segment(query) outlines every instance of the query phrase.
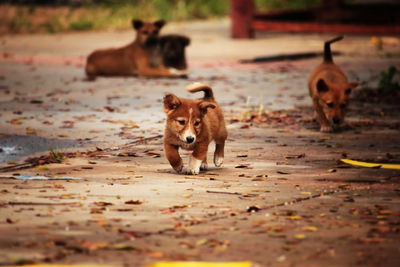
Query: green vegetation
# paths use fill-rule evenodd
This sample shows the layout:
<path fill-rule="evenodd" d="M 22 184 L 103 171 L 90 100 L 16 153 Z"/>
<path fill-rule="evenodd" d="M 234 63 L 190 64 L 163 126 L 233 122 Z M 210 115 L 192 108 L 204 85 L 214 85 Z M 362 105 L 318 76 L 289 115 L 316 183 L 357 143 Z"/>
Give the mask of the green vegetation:
<path fill-rule="evenodd" d="M 89 21 L 81 20 L 83 21 L 75 21 L 70 23 L 69 25 L 69 29 L 75 31 L 82 31 L 94 29 L 93 28 L 94 25 L 93 22 Z"/>
<path fill-rule="evenodd" d="M 55 149 L 50 149 L 50 154 L 49 152 L 51 159 L 53 159 L 55 162 L 60 163 L 64 160 L 64 156 L 63 153 Z"/>
<path fill-rule="evenodd" d="M 400 89 L 400 87 L 399 83 L 394 81 L 395 75 L 397 74 L 397 70 L 394 66 L 390 66 L 387 71 L 382 71 L 380 74 L 380 79 L 378 84 L 378 88 L 381 89 L 385 90 L 396 89 Z"/>
<path fill-rule="evenodd" d="M 258 9 L 263 10 L 298 10 L 312 8 L 319 6 L 322 2 L 322 0 L 255 0 L 256 6 Z"/>
<path fill-rule="evenodd" d="M 134 18 L 149 20 L 150 19 L 164 19 L 168 21 L 180 21 L 226 17 L 229 13 L 230 0 L 122 0 L 118 1 L 114 0 L 86 0 L 79 2 L 82 4 L 57 5 L 53 4 L 41 5 L 33 5 L 34 1 L 16 1 L 19 5 L 4 4 L 0 5 L 0 33 L 24 33 L 45 32 L 54 33 L 66 31 L 107 30 L 114 30 L 127 29 L 131 27 L 130 20 Z M 255 0 L 256 5 L 258 10 L 284 9 L 300 9 L 314 7 L 319 4 L 322 0 Z M 69 1 L 62 1 L 65 3 Z"/>

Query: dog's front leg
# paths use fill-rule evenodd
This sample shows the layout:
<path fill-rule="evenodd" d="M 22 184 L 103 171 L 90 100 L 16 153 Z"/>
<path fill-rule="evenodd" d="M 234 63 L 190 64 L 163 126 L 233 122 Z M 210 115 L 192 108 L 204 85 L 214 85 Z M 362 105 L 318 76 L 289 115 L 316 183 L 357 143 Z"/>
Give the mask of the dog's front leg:
<path fill-rule="evenodd" d="M 207 156 L 202 162 L 200 168 L 200 170 L 206 171 L 208 169 L 207 158 Z"/>
<path fill-rule="evenodd" d="M 150 62 L 144 60 L 142 61 L 138 61 L 137 64 L 137 71 L 139 76 L 158 77 L 179 77 L 187 75 L 187 71 L 182 71 L 172 68 L 168 68 L 163 65 L 160 65 L 152 67 L 151 66 Z"/>
<path fill-rule="evenodd" d="M 197 145 L 191 156 L 189 160 L 189 165 L 187 170 L 185 171 L 189 174 L 193 174 L 194 175 L 199 174 L 200 168 L 201 167 L 203 162 L 205 161 L 207 156 L 208 144 L 197 144 Z"/>
<path fill-rule="evenodd" d="M 323 132 L 332 132 L 333 130 L 333 129 L 330 123 L 326 117 L 322 109 L 318 100 L 316 98 L 313 102 L 314 106 L 314 110 L 315 110 L 317 115 L 317 119 L 320 125 L 320 131 Z"/>
<path fill-rule="evenodd" d="M 182 160 L 179 154 L 179 147 L 174 145 L 169 144 L 165 144 L 164 148 L 166 157 L 170 163 L 170 164 L 174 169 L 176 171 L 179 173 L 182 172 L 183 166 Z"/>

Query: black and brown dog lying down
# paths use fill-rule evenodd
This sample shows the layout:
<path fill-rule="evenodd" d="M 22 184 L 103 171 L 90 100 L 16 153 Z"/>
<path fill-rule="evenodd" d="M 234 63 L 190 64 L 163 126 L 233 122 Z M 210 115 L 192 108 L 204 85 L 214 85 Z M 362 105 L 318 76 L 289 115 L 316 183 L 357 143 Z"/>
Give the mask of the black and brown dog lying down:
<path fill-rule="evenodd" d="M 163 35 L 163 36 L 159 37 L 159 45 L 160 51 L 162 58 L 163 64 L 168 67 L 174 68 L 180 70 L 187 70 L 187 62 L 186 58 L 185 49 L 190 43 L 190 39 L 186 36 L 174 34 Z"/>
<path fill-rule="evenodd" d="M 173 62 L 173 65 L 178 65 L 181 69 L 170 66 L 164 64 L 162 51 L 166 53 L 174 47 L 174 44 L 178 44 L 178 49 L 173 50 L 183 50 L 179 53 L 184 56 L 184 46 L 180 49 L 181 45 L 180 41 L 175 41 L 176 37 L 166 37 L 164 41 L 164 49 L 160 46 L 159 33 L 165 22 L 161 20 L 153 23 L 148 22 L 144 22 L 140 20 L 132 20 L 132 27 L 137 31 L 136 38 L 132 43 L 120 48 L 113 48 L 93 51 L 88 57 L 85 68 L 86 73 L 89 79 L 93 79 L 97 76 L 134 76 L 157 77 L 181 77 L 187 75 L 186 68 L 181 68 L 183 64 L 178 64 L 175 62 L 186 62 L 185 58 L 178 60 L 178 56 L 174 56 L 174 60 L 171 61 L 168 56 L 166 62 Z"/>

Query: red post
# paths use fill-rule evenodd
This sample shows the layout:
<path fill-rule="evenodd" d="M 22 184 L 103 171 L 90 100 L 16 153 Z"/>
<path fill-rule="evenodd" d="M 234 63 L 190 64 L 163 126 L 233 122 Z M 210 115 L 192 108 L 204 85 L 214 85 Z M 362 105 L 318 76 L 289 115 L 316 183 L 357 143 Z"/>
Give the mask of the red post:
<path fill-rule="evenodd" d="M 231 21 L 231 38 L 254 38 L 254 32 L 251 26 L 254 14 L 254 0 L 231 0 L 231 11 L 230 15 Z"/>

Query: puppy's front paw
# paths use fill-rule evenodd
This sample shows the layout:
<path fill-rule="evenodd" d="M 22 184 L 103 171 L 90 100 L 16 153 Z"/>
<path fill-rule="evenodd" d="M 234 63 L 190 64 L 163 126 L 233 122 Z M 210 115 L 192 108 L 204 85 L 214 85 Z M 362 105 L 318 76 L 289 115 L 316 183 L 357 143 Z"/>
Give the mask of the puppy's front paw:
<path fill-rule="evenodd" d="M 223 157 L 215 156 L 214 159 L 214 163 L 216 167 L 220 167 L 223 163 L 224 158 Z"/>
<path fill-rule="evenodd" d="M 328 125 L 321 125 L 320 130 L 320 132 L 327 133 L 329 133 L 333 131 L 333 130 L 332 126 Z"/>
<path fill-rule="evenodd" d="M 173 68 L 169 68 L 169 70 L 170 74 L 171 74 L 178 77 L 187 77 L 188 75 L 188 71 L 186 70 L 180 70 Z"/>
<path fill-rule="evenodd" d="M 174 170 L 178 173 L 182 173 L 184 171 L 184 167 L 182 163 L 181 165 L 180 165 L 176 167 L 174 167 Z"/>
<path fill-rule="evenodd" d="M 183 168 L 183 169 L 181 173 L 189 175 L 195 175 L 199 174 L 200 170 L 200 168 L 196 170 L 197 169 L 192 169 L 188 167 L 187 167 Z"/>
<path fill-rule="evenodd" d="M 186 172 L 188 174 L 195 175 L 199 174 L 200 170 L 200 166 L 202 165 L 202 160 L 199 160 L 195 158 L 193 157 L 194 156 L 190 157 L 188 169 L 187 167 Z"/>

